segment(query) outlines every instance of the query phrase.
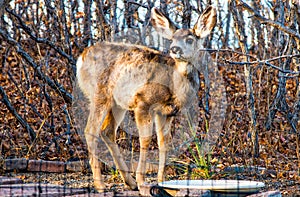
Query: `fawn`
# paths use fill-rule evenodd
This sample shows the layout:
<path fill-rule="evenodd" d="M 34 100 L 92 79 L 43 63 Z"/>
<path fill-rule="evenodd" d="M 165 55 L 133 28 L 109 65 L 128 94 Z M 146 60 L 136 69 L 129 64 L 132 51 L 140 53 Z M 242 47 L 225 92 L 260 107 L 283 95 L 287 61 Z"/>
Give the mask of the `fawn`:
<path fill-rule="evenodd" d="M 145 182 L 146 160 L 148 147 L 151 140 L 152 130 L 154 123 L 158 139 L 159 157 L 158 182 L 163 181 L 168 145 L 170 139 L 169 129 L 172 118 L 177 112 L 189 107 L 190 98 L 197 95 L 199 87 L 199 77 L 198 72 L 201 63 L 199 50 L 202 46 L 203 38 L 210 34 L 216 23 L 216 10 L 210 6 L 202 13 L 193 29 L 177 29 L 173 23 L 156 8 L 151 9 L 151 22 L 155 29 L 166 38 L 172 40 L 169 56 L 156 50 L 143 46 L 109 42 L 102 42 L 85 49 L 77 61 L 77 78 L 80 87 L 90 102 L 90 112 L 85 130 L 85 137 L 87 142 L 95 189 L 102 191 L 106 188 L 101 175 L 101 166 L 96 154 L 97 142 L 99 135 L 106 145 L 124 182 L 133 189 L 139 188 Z M 133 111 L 137 127 L 139 131 L 140 155 L 136 175 L 136 180 L 132 177 L 116 142 L 116 131 L 127 110 Z"/>

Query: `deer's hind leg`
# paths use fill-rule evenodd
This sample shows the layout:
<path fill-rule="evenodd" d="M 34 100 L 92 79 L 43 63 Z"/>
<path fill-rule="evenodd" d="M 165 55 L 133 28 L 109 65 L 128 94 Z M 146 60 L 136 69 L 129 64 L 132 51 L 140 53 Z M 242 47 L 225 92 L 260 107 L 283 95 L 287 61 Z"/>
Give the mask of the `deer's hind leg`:
<path fill-rule="evenodd" d="M 128 167 L 125 162 L 123 157 L 118 146 L 115 141 L 116 137 L 116 132 L 118 128 L 119 125 L 123 119 L 126 111 L 117 107 L 115 107 L 107 113 L 107 114 L 104 121 L 103 120 L 102 128 L 100 132 L 100 135 L 104 143 L 105 143 L 109 150 L 111 155 L 112 156 L 117 169 L 118 169 L 124 182 L 128 185 L 129 185 L 131 189 L 136 189 L 137 187 L 136 183 L 132 176 L 131 175 Z"/>
<path fill-rule="evenodd" d="M 100 123 L 98 120 L 100 119 L 99 117 L 105 117 L 105 111 L 98 111 L 97 115 L 100 116 L 96 118 L 95 108 L 91 107 L 90 108 L 90 112 L 85 130 L 85 137 L 87 144 L 89 155 L 89 162 L 92 170 L 94 183 L 94 187 L 100 192 L 105 190 L 106 187 L 104 183 L 103 179 L 101 175 L 101 163 L 99 159 L 97 151 L 99 143 L 99 129 L 97 128 Z"/>
<path fill-rule="evenodd" d="M 116 135 L 116 131 L 125 114 L 126 111 L 117 108 L 113 110 L 105 105 L 94 105 L 91 102 L 90 112 L 87 124 L 85 131 L 85 135 L 88 147 L 89 153 L 90 163 L 93 174 L 94 184 L 95 188 L 99 191 L 104 191 L 106 187 L 102 178 L 101 173 L 101 163 L 99 159 L 97 151 L 99 143 L 99 139 L 103 141 L 109 150 L 113 158 L 115 164 L 121 175 L 124 182 L 128 184 L 134 190 L 137 186 L 135 181 L 130 174 L 127 166 L 125 163 L 118 146 L 115 142 Z M 100 134 L 101 139 L 98 138 Z"/>

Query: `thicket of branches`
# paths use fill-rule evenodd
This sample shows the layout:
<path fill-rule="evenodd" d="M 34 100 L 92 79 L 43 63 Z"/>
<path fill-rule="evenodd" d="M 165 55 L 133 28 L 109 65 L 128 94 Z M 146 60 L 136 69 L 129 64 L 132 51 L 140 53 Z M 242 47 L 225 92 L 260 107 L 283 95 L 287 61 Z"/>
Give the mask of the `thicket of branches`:
<path fill-rule="evenodd" d="M 198 15 L 210 3 L 218 9 L 218 22 L 213 33 L 205 44 L 216 61 L 225 81 L 227 98 L 229 105 L 223 130 L 223 134 L 217 145 L 215 154 L 222 152 L 224 147 L 234 147 L 228 152 L 232 157 L 229 163 L 240 163 L 253 164 L 254 161 L 261 165 L 274 165 L 278 153 L 289 162 L 294 170 L 300 168 L 299 142 L 300 88 L 299 84 L 300 30 L 300 5 L 295 1 L 236 1 L 190 1 L 186 0 L 170 1 L 162 0 L 158 3 L 152 0 L 135 1 L 129 0 L 120 1 L 84 0 L 80 1 L 26 0 L 0 0 L 0 63 L 0 134 L 1 140 L 0 149 L 2 158 L 17 157 L 25 157 L 58 160 L 65 160 L 85 158 L 85 148 L 82 144 L 74 126 L 71 112 L 72 96 L 76 59 L 84 48 L 98 41 L 113 40 L 149 45 L 154 43 L 149 22 L 150 10 L 153 6 L 158 6 L 180 27 L 188 28 L 193 26 Z M 253 155 L 253 160 L 248 160 Z M 233 157 L 238 155 L 243 157 Z"/>

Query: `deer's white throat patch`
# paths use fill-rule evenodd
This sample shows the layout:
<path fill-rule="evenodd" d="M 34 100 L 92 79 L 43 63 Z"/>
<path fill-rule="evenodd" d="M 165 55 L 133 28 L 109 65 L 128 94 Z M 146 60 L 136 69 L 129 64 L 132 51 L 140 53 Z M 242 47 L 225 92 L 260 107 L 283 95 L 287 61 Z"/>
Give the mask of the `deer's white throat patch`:
<path fill-rule="evenodd" d="M 180 74 L 185 75 L 188 73 L 188 62 L 182 61 L 177 61 L 176 64 L 176 69 Z"/>

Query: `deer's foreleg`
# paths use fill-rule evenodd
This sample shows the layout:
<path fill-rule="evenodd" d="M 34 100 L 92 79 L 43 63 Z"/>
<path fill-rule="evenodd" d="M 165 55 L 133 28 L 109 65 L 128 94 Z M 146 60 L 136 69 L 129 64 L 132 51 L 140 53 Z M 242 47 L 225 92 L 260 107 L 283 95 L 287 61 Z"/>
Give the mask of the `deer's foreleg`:
<path fill-rule="evenodd" d="M 159 163 L 158 178 L 158 182 L 160 182 L 164 181 L 164 174 L 167 156 L 168 148 L 170 137 L 170 131 L 169 133 L 170 128 L 170 124 L 172 119 L 171 117 L 167 117 L 160 114 L 156 114 L 155 119 L 156 130 L 157 134 L 157 138 L 159 150 Z"/>
<path fill-rule="evenodd" d="M 138 166 L 136 172 L 136 179 L 139 187 L 144 184 L 145 180 L 146 168 L 146 162 L 147 154 L 150 142 L 151 142 L 152 135 L 153 121 L 148 109 L 138 108 L 136 109 L 135 110 L 135 117 L 137 125 L 139 132 L 140 150 L 140 154 Z"/>

